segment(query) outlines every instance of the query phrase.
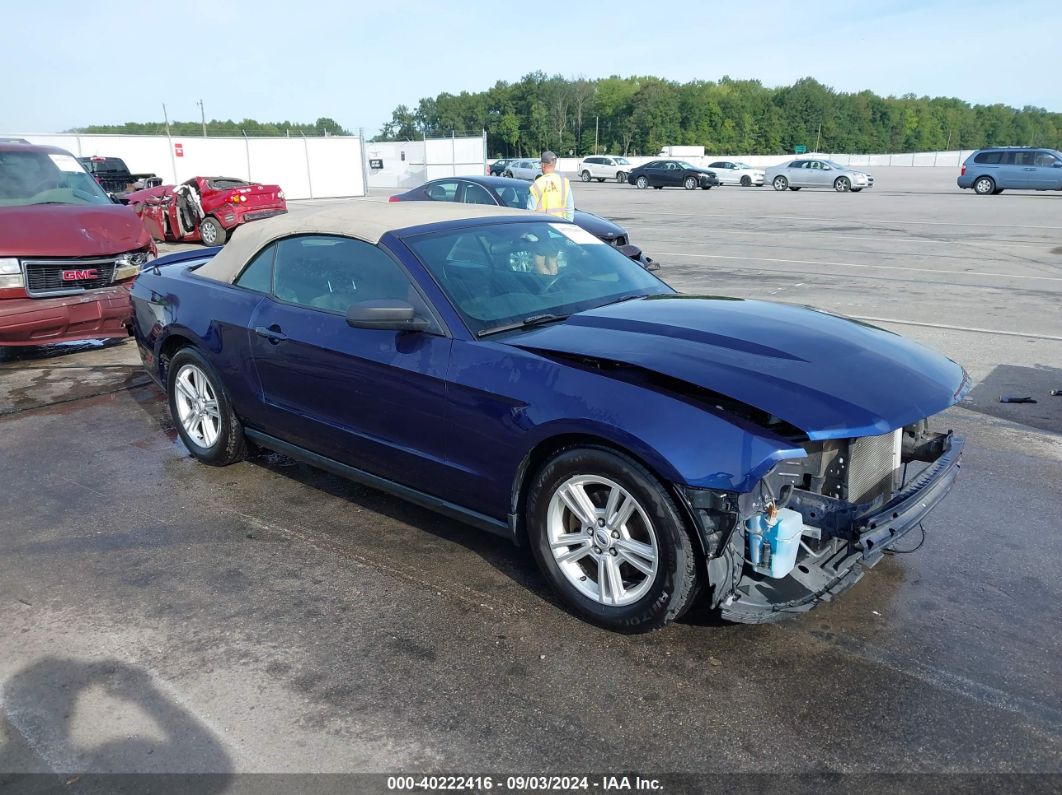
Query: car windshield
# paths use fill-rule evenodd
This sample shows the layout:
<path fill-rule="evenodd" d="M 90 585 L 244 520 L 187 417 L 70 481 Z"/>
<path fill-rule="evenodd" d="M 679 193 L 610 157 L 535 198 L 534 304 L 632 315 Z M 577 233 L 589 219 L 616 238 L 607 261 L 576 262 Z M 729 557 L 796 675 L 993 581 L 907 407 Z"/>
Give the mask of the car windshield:
<path fill-rule="evenodd" d="M 676 161 L 678 165 L 684 168 L 691 169 L 695 169 L 700 168 L 693 165 L 686 161 Z"/>
<path fill-rule="evenodd" d="M 848 170 L 848 167 L 838 163 L 834 161 L 826 160 L 825 163 L 838 170 Z"/>
<path fill-rule="evenodd" d="M 630 165 L 629 161 L 623 157 L 616 157 L 614 162 L 618 165 Z"/>
<path fill-rule="evenodd" d="M 21 206 L 41 204 L 63 204 L 78 205 L 111 203 L 107 195 L 92 176 L 70 154 L 33 151 L 0 151 L 0 206 Z"/>
<path fill-rule="evenodd" d="M 736 168 L 741 169 L 753 169 L 754 167 L 748 164 L 742 162 L 738 162 L 734 164 Z"/>
<path fill-rule="evenodd" d="M 564 317 L 576 312 L 634 297 L 674 293 L 672 289 L 624 255 L 574 224 L 523 221 L 491 224 L 456 230 L 430 233 L 407 239 L 407 244 L 421 260 L 472 331 L 478 335 Z"/>

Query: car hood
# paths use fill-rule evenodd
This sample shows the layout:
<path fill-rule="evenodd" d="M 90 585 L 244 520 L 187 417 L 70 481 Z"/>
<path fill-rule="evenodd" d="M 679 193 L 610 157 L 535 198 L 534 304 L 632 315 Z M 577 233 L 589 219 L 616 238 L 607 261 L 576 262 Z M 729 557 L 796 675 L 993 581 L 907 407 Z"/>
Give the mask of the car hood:
<path fill-rule="evenodd" d="M 619 362 L 674 378 L 764 411 L 803 431 L 812 440 L 882 434 L 942 411 L 960 400 L 971 386 L 963 367 L 941 355 L 893 333 L 867 324 L 813 309 L 759 301 L 712 297 L 667 295 L 619 303 L 572 315 L 565 322 L 523 332 L 509 339 L 508 343 L 532 351 Z"/>
<path fill-rule="evenodd" d="M 621 235 L 626 235 L 626 231 L 618 225 L 606 219 L 584 211 L 576 209 L 573 220 L 576 224 L 600 239 L 612 239 Z"/>
<path fill-rule="evenodd" d="M 0 257 L 83 257 L 112 255 L 134 250 L 150 245 L 151 239 L 140 220 L 129 207 L 115 204 L 94 205 L 42 205 L 0 208 Z"/>

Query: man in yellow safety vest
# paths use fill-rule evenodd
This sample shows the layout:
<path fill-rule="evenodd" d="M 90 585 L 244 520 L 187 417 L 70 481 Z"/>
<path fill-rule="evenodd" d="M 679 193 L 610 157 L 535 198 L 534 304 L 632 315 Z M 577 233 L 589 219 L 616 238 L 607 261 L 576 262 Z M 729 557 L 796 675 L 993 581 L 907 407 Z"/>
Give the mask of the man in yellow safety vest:
<path fill-rule="evenodd" d="M 527 208 L 537 212 L 541 212 L 571 221 L 574 219 L 574 199 L 569 179 L 556 172 L 557 155 L 549 150 L 542 152 L 540 161 L 542 173 L 532 184 L 529 193 Z M 536 251 L 535 258 L 536 271 L 543 274 L 557 274 L 557 262 L 556 251 Z"/>

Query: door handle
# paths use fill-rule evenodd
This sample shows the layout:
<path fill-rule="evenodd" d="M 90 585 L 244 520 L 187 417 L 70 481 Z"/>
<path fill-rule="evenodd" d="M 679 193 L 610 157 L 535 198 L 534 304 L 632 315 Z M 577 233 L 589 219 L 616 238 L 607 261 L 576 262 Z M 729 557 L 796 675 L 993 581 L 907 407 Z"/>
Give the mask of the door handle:
<path fill-rule="evenodd" d="M 289 338 L 282 333 L 278 327 L 255 327 L 254 331 L 256 334 L 265 338 L 270 342 L 276 344 Z"/>

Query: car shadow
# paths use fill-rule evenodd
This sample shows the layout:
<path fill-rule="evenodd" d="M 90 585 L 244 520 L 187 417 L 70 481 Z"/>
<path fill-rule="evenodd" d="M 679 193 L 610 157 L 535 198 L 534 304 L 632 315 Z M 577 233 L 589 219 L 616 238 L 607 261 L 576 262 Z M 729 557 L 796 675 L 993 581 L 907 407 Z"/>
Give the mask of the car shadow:
<path fill-rule="evenodd" d="M 219 739 L 187 710 L 160 689 L 147 670 L 115 659 L 88 660 L 46 655 L 7 678 L 2 690 L 2 720 L 4 744 L 0 747 L 0 788 L 4 791 L 121 793 L 126 792 L 219 793 L 229 789 L 233 765 Z"/>

